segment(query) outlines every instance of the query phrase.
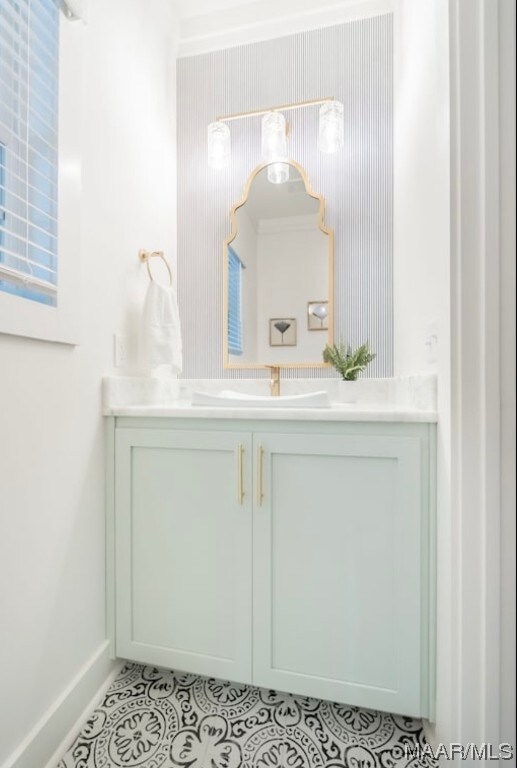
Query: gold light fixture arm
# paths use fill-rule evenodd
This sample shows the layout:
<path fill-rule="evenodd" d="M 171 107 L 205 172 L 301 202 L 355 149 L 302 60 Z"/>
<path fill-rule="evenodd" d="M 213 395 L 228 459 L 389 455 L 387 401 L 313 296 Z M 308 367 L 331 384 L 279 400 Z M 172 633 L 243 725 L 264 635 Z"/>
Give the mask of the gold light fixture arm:
<path fill-rule="evenodd" d="M 232 114 L 224 116 L 220 116 L 216 118 L 216 122 L 227 122 L 240 119 L 263 115 L 270 112 L 294 110 L 295 109 L 308 107 L 329 102 L 334 100 L 334 97 L 326 97 L 314 100 L 310 100 L 287 104 L 279 105 L 262 109 Z"/>

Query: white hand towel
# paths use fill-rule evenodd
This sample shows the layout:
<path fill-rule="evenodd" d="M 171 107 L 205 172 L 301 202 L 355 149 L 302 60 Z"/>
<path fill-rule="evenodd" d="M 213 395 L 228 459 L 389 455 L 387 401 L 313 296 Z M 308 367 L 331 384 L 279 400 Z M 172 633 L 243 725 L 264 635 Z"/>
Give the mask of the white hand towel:
<path fill-rule="evenodd" d="M 165 286 L 150 280 L 144 304 L 142 320 L 142 352 L 144 365 L 152 370 L 160 366 L 168 366 L 171 373 L 180 374 L 182 369 L 182 344 L 180 320 L 175 286 Z"/>

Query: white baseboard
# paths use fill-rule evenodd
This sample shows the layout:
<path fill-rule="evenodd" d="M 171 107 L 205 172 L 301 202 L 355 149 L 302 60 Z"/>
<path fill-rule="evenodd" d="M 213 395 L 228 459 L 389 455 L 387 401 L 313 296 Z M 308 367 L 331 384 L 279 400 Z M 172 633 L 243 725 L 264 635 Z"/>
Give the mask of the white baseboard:
<path fill-rule="evenodd" d="M 86 663 L 58 698 L 49 708 L 7 761 L 1 768 L 55 768 L 60 758 L 79 731 L 88 715 L 102 695 L 103 691 L 111 682 L 120 669 L 121 662 L 114 662 L 109 656 L 109 644 L 106 640 Z"/>

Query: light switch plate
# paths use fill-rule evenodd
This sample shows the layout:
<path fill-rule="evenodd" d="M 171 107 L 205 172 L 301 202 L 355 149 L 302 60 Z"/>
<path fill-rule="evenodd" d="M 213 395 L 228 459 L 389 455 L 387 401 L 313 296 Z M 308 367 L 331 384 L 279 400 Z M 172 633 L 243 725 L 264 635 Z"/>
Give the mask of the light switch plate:
<path fill-rule="evenodd" d="M 114 366 L 119 368 L 128 366 L 128 336 L 121 334 L 114 334 Z"/>
<path fill-rule="evenodd" d="M 429 323 L 426 328 L 425 339 L 424 344 L 425 344 L 427 363 L 433 366 L 437 364 L 438 346 L 438 324 L 436 320 Z"/>

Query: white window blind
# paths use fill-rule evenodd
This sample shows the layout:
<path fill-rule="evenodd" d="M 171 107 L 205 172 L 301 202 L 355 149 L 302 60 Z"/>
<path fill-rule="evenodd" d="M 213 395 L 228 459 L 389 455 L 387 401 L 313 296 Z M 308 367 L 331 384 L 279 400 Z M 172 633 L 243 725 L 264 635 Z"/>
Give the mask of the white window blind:
<path fill-rule="evenodd" d="M 228 349 L 230 354 L 239 355 L 243 354 L 242 325 L 242 273 L 243 265 L 237 254 L 231 246 L 228 246 Z"/>
<path fill-rule="evenodd" d="M 57 305 L 58 125 L 59 61 L 59 4 L 54 0 L 0 0 L 0 290 L 44 304 Z"/>

